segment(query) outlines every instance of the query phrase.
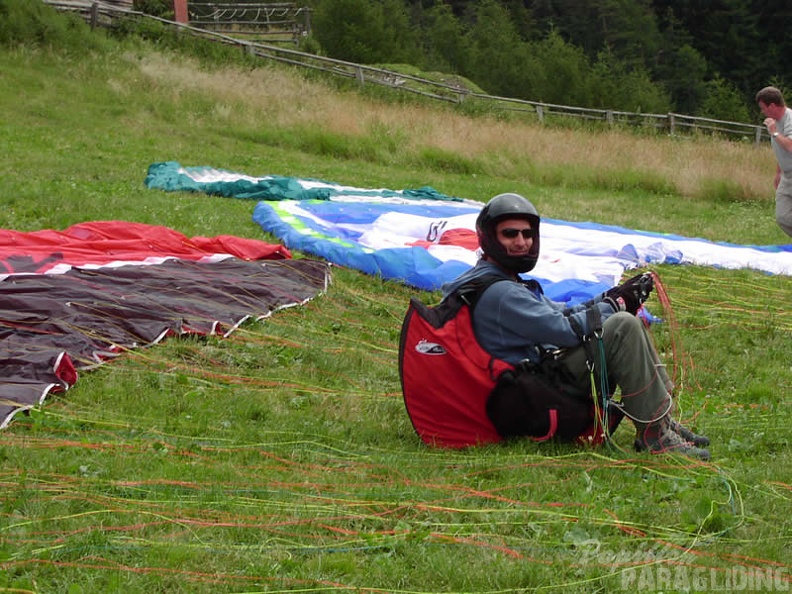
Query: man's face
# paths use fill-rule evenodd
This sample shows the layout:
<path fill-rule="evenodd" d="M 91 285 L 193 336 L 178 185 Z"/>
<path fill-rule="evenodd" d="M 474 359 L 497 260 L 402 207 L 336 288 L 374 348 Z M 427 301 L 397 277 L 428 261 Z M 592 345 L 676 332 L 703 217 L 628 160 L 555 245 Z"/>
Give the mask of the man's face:
<path fill-rule="evenodd" d="M 773 119 L 778 120 L 783 116 L 786 107 L 772 103 L 768 104 L 761 101 L 759 101 L 758 104 L 762 114 Z"/>
<path fill-rule="evenodd" d="M 496 228 L 496 233 L 497 239 L 506 251 L 507 255 L 512 256 L 524 256 L 529 253 L 533 244 L 535 231 L 528 220 L 522 219 L 506 219 L 497 223 Z"/>

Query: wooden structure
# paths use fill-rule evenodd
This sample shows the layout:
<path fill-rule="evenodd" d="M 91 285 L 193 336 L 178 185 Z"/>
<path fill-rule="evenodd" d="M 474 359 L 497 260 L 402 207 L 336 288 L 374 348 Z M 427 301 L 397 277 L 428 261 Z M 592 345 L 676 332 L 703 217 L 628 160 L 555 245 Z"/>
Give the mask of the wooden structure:
<path fill-rule="evenodd" d="M 189 0 L 189 22 L 191 26 L 216 32 L 237 36 L 242 36 L 270 41 L 296 41 L 299 37 L 310 33 L 310 9 L 291 3 L 243 3 L 195 1 Z"/>

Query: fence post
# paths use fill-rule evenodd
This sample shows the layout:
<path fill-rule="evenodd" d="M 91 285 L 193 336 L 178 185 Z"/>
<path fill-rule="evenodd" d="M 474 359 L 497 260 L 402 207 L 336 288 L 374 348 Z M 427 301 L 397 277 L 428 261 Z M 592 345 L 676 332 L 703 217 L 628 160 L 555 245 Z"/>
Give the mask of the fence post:
<path fill-rule="evenodd" d="M 762 128 L 758 126 L 755 129 L 755 142 L 756 146 L 761 144 L 762 136 Z"/>
<path fill-rule="evenodd" d="M 673 136 L 675 132 L 675 120 L 673 112 L 668 114 L 669 128 L 669 134 Z"/>
<path fill-rule="evenodd" d="M 544 113 L 543 106 L 541 105 L 537 105 L 536 107 L 536 111 L 539 122 L 543 122 L 544 118 Z"/>
<path fill-rule="evenodd" d="M 606 111 L 606 120 L 608 124 L 612 126 L 614 122 L 614 118 L 613 113 L 611 110 L 607 110 L 609 111 Z"/>
<path fill-rule="evenodd" d="M 93 31 L 98 25 L 98 2 L 93 2 L 91 6 L 90 13 L 90 26 Z"/>
<path fill-rule="evenodd" d="M 355 72 L 356 78 L 362 87 L 364 84 L 364 76 L 362 68 L 358 67 L 355 67 Z"/>
<path fill-rule="evenodd" d="M 174 20 L 178 23 L 184 24 L 188 24 L 189 20 L 189 16 L 187 6 L 187 0 L 172 0 L 172 4 L 174 12 Z"/>

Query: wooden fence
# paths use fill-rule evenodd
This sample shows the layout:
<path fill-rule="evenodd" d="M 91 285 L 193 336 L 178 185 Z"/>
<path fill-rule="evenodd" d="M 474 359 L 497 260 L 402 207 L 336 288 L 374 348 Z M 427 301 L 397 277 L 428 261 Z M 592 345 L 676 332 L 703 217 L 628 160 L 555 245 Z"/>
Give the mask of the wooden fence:
<path fill-rule="evenodd" d="M 673 135 L 683 133 L 702 133 L 722 136 L 730 139 L 748 140 L 758 145 L 769 138 L 764 126 L 697 117 L 674 113 L 662 114 L 638 113 L 567 106 L 475 93 L 453 83 L 439 82 L 383 69 L 315 55 L 284 47 L 241 39 L 229 35 L 163 19 L 97 0 L 42 0 L 58 9 L 78 11 L 94 26 L 108 26 L 108 20 L 116 18 L 143 18 L 156 20 L 194 35 L 201 36 L 216 42 L 236 46 L 250 55 L 299 67 L 317 70 L 333 75 L 357 80 L 360 85 L 375 84 L 437 100 L 461 105 L 480 102 L 491 109 L 522 113 L 527 117 L 542 122 L 571 118 L 600 122 L 606 125 L 619 125 L 656 130 Z"/>

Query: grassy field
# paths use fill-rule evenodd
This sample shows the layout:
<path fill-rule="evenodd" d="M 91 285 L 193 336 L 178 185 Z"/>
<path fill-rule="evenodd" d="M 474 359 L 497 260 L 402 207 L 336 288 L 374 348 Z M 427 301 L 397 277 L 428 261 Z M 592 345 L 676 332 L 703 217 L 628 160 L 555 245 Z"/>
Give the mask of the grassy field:
<path fill-rule="evenodd" d="M 327 293 L 309 303 L 244 326 L 228 338 L 178 339 L 130 353 L 82 377 L 76 386 L 0 431 L 0 592 L 80 593 L 95 592 L 440 592 L 787 591 L 792 585 L 792 456 L 790 449 L 792 378 L 792 278 L 741 271 L 666 266 L 656 268 L 671 301 L 666 309 L 653 296 L 649 306 L 668 321 L 652 331 L 677 380 L 682 418 L 712 438 L 712 462 L 633 453 L 631 428 L 620 426 L 612 445 L 595 450 L 520 442 L 458 451 L 433 450 L 420 444 L 403 409 L 397 371 L 397 335 L 412 289 L 339 268 Z M 789 241 L 773 222 L 772 180 L 775 164 L 769 148 L 718 141 L 546 127 L 459 113 L 406 100 L 386 102 L 268 66 L 217 67 L 129 40 L 83 56 L 26 48 L 0 51 L 0 227 L 28 231 L 108 218 L 164 225 L 191 236 L 228 234 L 269 240 L 251 220 L 253 202 L 147 190 L 142 183 L 150 163 L 169 160 L 248 173 L 308 177 L 363 187 L 409 188 L 430 185 L 443 193 L 484 200 L 501 191 L 518 191 L 531 198 L 545 217 L 593 221 L 739 243 L 778 244 Z"/>

